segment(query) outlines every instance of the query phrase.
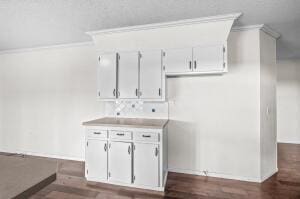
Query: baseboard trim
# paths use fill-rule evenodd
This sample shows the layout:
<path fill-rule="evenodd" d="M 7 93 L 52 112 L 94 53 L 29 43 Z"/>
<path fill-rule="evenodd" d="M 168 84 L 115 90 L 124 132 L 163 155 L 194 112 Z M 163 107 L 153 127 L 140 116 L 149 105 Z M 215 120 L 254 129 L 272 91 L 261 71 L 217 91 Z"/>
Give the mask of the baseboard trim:
<path fill-rule="evenodd" d="M 0 152 L 15 154 L 19 154 L 26 155 L 42 157 L 58 159 L 68 160 L 79 161 L 85 161 L 85 159 L 83 158 L 74 157 L 58 155 L 42 153 L 35 152 L 23 151 L 19 150 L 15 151 L 7 150 L 0 149 Z"/>
<path fill-rule="evenodd" d="M 271 171 L 265 175 L 261 177 L 261 184 L 263 182 L 278 172 L 278 168 L 276 168 L 275 171 Z"/>
<path fill-rule="evenodd" d="M 230 175 L 226 174 L 211 172 L 209 172 L 206 174 L 202 171 L 189 170 L 183 169 L 173 168 L 169 168 L 168 171 L 171 172 L 181 173 L 188 174 L 203 176 L 214 177 L 218 178 L 229 179 L 243 181 L 253 182 L 260 183 L 261 181 L 261 179 L 260 178 L 256 178 L 241 176 Z"/>
<path fill-rule="evenodd" d="M 276 143 L 278 143 L 281 144 L 279 143 L 286 144 L 300 144 L 300 141 L 279 141 Z"/>

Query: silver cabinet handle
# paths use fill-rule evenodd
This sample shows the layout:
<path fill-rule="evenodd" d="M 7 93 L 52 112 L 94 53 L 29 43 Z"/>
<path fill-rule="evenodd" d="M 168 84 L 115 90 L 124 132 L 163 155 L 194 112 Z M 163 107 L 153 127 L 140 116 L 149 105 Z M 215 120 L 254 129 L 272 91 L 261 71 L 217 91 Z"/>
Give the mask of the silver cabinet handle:
<path fill-rule="evenodd" d="M 189 61 L 189 68 L 191 71 L 192 67 L 192 61 Z"/>
<path fill-rule="evenodd" d="M 131 152 L 131 147 L 129 145 L 128 149 L 128 153 L 130 156 Z"/>
<path fill-rule="evenodd" d="M 138 95 L 138 89 L 136 87 L 135 94 L 137 97 Z"/>
<path fill-rule="evenodd" d="M 100 132 L 95 132 L 92 134 L 99 135 L 102 133 Z"/>
<path fill-rule="evenodd" d="M 104 148 L 105 153 L 107 150 L 107 143 L 105 143 Z"/>
<path fill-rule="evenodd" d="M 116 135 L 120 136 L 124 136 L 126 134 L 122 133 L 117 133 Z"/>
<path fill-rule="evenodd" d="M 161 96 L 161 89 L 160 87 L 158 92 L 159 96 Z"/>
<path fill-rule="evenodd" d="M 194 61 L 194 69 L 198 68 L 197 67 L 197 63 L 198 62 Z"/>
<path fill-rule="evenodd" d="M 155 156 L 158 156 L 158 153 L 159 151 L 157 147 L 155 149 Z"/>

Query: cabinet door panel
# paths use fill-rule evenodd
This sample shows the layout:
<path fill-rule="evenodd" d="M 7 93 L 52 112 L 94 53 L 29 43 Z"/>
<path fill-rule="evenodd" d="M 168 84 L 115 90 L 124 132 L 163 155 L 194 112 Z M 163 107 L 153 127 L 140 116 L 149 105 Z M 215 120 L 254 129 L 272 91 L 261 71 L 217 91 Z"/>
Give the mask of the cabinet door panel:
<path fill-rule="evenodd" d="M 183 48 L 181 49 L 170 49 L 165 51 L 165 55 L 163 61 L 163 65 L 165 66 L 165 70 L 166 74 L 179 73 L 191 72 L 192 70 L 192 48 Z"/>
<path fill-rule="evenodd" d="M 115 99 L 116 97 L 116 82 L 117 70 L 116 57 L 116 53 L 113 53 L 109 54 L 104 54 L 99 56 L 98 75 L 98 96 L 102 99 Z"/>
<path fill-rule="evenodd" d="M 110 142 L 109 145 L 109 164 L 108 162 L 109 168 L 109 181 L 114 182 L 118 182 L 130 184 L 132 181 L 132 145 L 131 143 L 121 142 Z"/>
<path fill-rule="evenodd" d="M 145 99 L 158 99 L 162 98 L 162 66 L 161 53 L 160 49 L 155 51 L 149 51 L 141 52 L 140 67 L 140 90 L 141 94 L 140 98 Z"/>
<path fill-rule="evenodd" d="M 159 154 L 158 145 L 154 144 L 149 144 L 135 143 L 134 150 L 134 183 L 138 185 L 150 186 L 155 187 L 159 186 Z"/>
<path fill-rule="evenodd" d="M 138 52 L 121 52 L 123 53 L 119 53 L 119 58 L 120 56 L 118 67 L 119 72 L 118 73 L 118 82 L 119 98 L 126 99 L 134 99 L 138 98 L 137 94 L 138 84 L 139 60 L 139 56 Z"/>
<path fill-rule="evenodd" d="M 89 139 L 87 144 L 86 147 L 86 161 L 87 177 L 88 179 L 97 180 L 107 180 L 107 141 L 105 141 L 94 139 Z"/>
<path fill-rule="evenodd" d="M 224 61 L 224 58 L 223 45 L 216 45 L 212 46 L 200 47 L 195 47 L 193 50 L 193 57 L 194 61 L 193 66 L 193 70 L 199 72 L 219 71 L 223 71 L 224 67 L 223 65 Z"/>

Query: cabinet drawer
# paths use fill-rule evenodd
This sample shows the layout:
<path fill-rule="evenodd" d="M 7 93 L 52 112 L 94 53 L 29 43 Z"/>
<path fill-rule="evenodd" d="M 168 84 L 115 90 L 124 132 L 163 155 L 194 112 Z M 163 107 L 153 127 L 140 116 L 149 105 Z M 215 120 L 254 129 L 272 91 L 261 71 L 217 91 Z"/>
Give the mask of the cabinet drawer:
<path fill-rule="evenodd" d="M 107 138 L 107 131 L 105 130 L 89 129 L 88 130 L 87 132 L 88 136 L 87 134 L 88 137 L 97 138 Z"/>
<path fill-rule="evenodd" d="M 109 136 L 111 139 L 126 140 L 131 140 L 132 138 L 132 132 L 124 131 L 111 131 L 109 132 Z"/>
<path fill-rule="evenodd" d="M 135 138 L 133 139 L 139 141 L 143 141 L 158 142 L 159 140 L 159 135 L 158 133 L 154 133 L 140 132 L 135 132 L 133 136 Z"/>

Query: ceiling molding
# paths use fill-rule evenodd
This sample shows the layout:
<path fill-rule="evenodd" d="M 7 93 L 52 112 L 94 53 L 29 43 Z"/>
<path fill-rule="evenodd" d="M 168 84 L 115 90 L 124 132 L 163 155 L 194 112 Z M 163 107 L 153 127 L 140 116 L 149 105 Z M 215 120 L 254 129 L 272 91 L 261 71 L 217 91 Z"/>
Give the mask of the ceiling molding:
<path fill-rule="evenodd" d="M 0 51 L 0 55 L 5 54 L 22 53 L 37 51 L 44 50 L 60 49 L 67 48 L 77 47 L 88 46 L 94 46 L 94 43 L 92 42 L 79 42 L 77 43 L 62 44 L 56 45 L 44 46 L 40 47 L 28 48 L 15 49 L 9 50 Z"/>
<path fill-rule="evenodd" d="M 173 27 L 186 25 L 190 25 L 195 24 L 212 22 L 228 20 L 235 20 L 239 18 L 242 14 L 243 13 L 232 13 L 234 14 L 220 15 L 210 17 L 198 18 L 182 20 L 169 22 L 157 23 L 141 25 L 125 27 L 109 29 L 102 30 L 96 31 L 92 31 L 86 32 L 88 35 L 93 36 L 103 34 L 109 34 L 126 32 L 135 31 L 145 30 L 161 28 Z"/>
<path fill-rule="evenodd" d="M 233 27 L 232 30 L 233 32 L 238 31 L 245 31 L 254 29 L 258 29 L 263 31 L 267 34 L 271 36 L 276 39 L 280 38 L 281 35 L 277 32 L 271 29 L 271 28 L 264 24 L 259 24 L 257 25 L 241 26 Z"/>

